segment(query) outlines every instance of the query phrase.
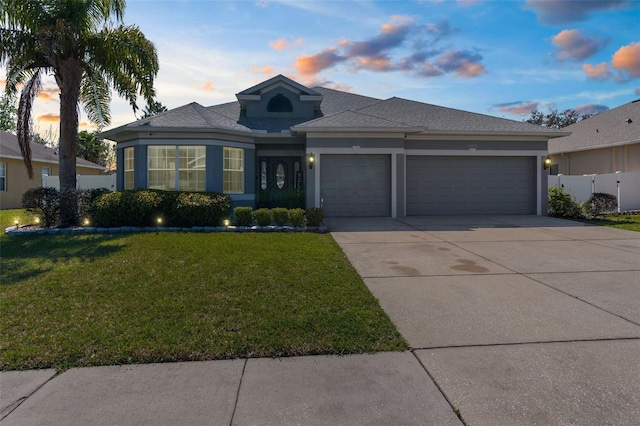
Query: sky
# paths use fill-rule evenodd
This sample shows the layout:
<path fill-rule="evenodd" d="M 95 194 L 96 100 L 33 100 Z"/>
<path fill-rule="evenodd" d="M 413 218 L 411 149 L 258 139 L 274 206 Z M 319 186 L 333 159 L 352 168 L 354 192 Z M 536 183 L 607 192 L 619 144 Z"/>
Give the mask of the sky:
<path fill-rule="evenodd" d="M 280 73 L 309 87 L 322 86 L 383 99 L 397 97 L 521 121 L 530 117 L 533 110 L 544 112 L 572 108 L 582 114 L 602 112 L 640 98 L 640 0 L 493 0 L 337 1 L 273 0 L 216 1 L 212 0 L 127 0 L 124 24 L 138 26 L 158 50 L 160 70 L 155 83 L 158 101 L 171 109 L 193 102 L 208 106 L 235 100 L 235 94 Z M 34 106 L 34 129 L 40 132 L 57 131 L 59 119 L 57 87 L 51 78 L 44 81 L 43 89 Z M 111 128 L 137 119 L 128 103 L 113 94 Z M 93 129 L 82 112 L 81 128 Z"/>

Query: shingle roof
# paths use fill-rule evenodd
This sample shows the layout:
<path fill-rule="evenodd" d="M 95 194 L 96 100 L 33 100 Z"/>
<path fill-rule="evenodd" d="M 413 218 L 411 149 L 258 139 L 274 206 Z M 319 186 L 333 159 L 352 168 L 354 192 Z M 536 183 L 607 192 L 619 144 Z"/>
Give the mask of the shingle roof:
<path fill-rule="evenodd" d="M 358 110 L 357 112 L 382 118 L 407 125 L 411 127 L 421 127 L 428 131 L 457 132 L 516 132 L 545 133 L 554 134 L 558 131 L 533 124 L 465 111 L 394 97 Z"/>
<path fill-rule="evenodd" d="M 7 132 L 0 131 L 0 158 L 12 158 L 21 159 L 23 158 L 18 144 L 17 136 Z M 59 163 L 59 157 L 56 150 L 37 143 L 31 143 L 32 161 L 39 161 L 53 163 Z M 81 158 L 76 158 L 76 166 L 99 169 L 105 169 L 104 166 L 91 162 Z"/>
<path fill-rule="evenodd" d="M 640 143 L 640 100 L 637 100 L 598 114 L 590 118 L 578 122 L 563 129 L 573 133 L 569 136 L 554 139 L 549 142 L 549 153 L 554 154 L 564 152 L 578 151 L 602 147 L 635 143 Z"/>
<path fill-rule="evenodd" d="M 254 131 L 264 131 L 272 133 L 288 132 L 293 126 L 298 131 L 309 129 L 375 129 L 422 129 L 426 132 L 463 132 L 524 133 L 554 137 L 562 135 L 557 130 L 522 122 L 438 106 L 396 97 L 384 100 L 321 87 L 315 87 L 307 92 L 322 96 L 322 101 L 313 118 L 261 118 L 247 117 L 242 110 L 238 101 L 207 107 L 193 103 L 104 132 L 105 137 L 114 136 L 123 131 L 140 131 L 146 127 L 167 130 L 217 130 L 250 133 Z M 239 93 L 252 93 L 261 88 L 266 87 L 268 82 L 287 79 L 281 75 Z"/>

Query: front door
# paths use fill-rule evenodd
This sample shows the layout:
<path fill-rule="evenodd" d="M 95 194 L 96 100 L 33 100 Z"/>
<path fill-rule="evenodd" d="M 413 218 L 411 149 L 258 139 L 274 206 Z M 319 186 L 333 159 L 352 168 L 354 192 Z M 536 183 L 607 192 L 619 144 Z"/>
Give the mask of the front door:
<path fill-rule="evenodd" d="M 259 196 L 258 207 L 265 208 L 283 207 L 288 208 L 304 208 L 304 174 L 302 157 L 258 157 L 257 187 L 259 188 Z"/>

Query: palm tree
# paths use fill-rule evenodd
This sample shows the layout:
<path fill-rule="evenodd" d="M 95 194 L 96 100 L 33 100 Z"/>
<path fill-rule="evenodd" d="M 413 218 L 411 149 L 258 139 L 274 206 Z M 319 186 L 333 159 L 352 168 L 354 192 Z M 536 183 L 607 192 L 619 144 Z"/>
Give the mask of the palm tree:
<path fill-rule="evenodd" d="M 122 24 L 126 0 L 0 0 L 0 65 L 6 65 L 6 95 L 15 98 L 19 86 L 23 85 L 18 106 L 17 135 L 29 176 L 33 177 L 31 162 L 31 113 L 34 97 L 39 93 L 41 76 L 48 73 L 54 76 L 60 91 L 60 137 L 59 154 L 61 198 L 61 226 L 72 226 L 77 220 L 75 198 L 71 190 L 76 188 L 76 155 L 78 147 L 78 105 L 82 104 L 90 121 L 102 128 L 110 123 L 110 87 L 128 101 L 135 112 L 137 108 L 136 102 L 138 93 L 151 105 L 155 95 L 153 83 L 158 71 L 157 53 L 153 45 L 137 27 Z"/>

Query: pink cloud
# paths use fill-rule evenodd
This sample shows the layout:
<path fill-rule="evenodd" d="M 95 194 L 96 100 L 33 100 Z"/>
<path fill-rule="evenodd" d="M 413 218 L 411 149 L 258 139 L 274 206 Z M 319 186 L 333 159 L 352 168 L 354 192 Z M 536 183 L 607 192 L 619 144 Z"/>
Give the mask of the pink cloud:
<path fill-rule="evenodd" d="M 200 88 L 202 90 L 206 92 L 212 92 L 216 90 L 216 89 L 210 81 L 206 81 Z"/>
<path fill-rule="evenodd" d="M 478 61 L 482 60 L 482 56 L 476 53 L 465 51 L 448 51 L 436 60 L 436 65 L 445 72 L 454 72 L 459 76 L 463 78 L 472 78 L 477 77 L 487 72 L 484 66 Z"/>
<path fill-rule="evenodd" d="M 611 77 L 611 73 L 606 63 L 602 61 L 602 63 L 595 65 L 585 64 L 581 66 L 585 70 L 588 79 L 597 80 L 606 80 Z"/>
<path fill-rule="evenodd" d="M 331 68 L 340 62 L 346 60 L 346 58 L 338 54 L 336 48 L 328 48 L 316 54 L 310 55 L 303 55 L 295 59 L 295 68 L 302 77 L 307 78 L 312 76 L 325 69 Z"/>
<path fill-rule="evenodd" d="M 280 38 L 280 39 L 275 40 L 268 43 L 271 48 L 275 50 L 285 50 L 287 46 L 287 42 L 284 38 Z"/>
<path fill-rule="evenodd" d="M 252 66 L 252 71 L 256 73 L 263 74 L 267 76 L 271 76 L 275 74 L 275 69 L 273 66 L 267 65 L 261 67 L 257 65 Z"/>
<path fill-rule="evenodd" d="M 612 67 L 620 72 L 622 80 L 627 80 L 631 78 L 640 78 L 640 42 L 635 42 L 622 47 L 615 52 L 612 58 L 612 62 L 611 63 Z"/>
<path fill-rule="evenodd" d="M 582 34 L 580 30 L 573 29 L 571 30 L 563 30 L 552 38 L 552 42 L 556 47 L 557 51 L 556 54 L 559 59 L 564 60 L 570 60 L 579 61 L 591 56 L 596 53 L 607 44 L 607 40 L 600 40 L 595 37 Z"/>
<path fill-rule="evenodd" d="M 516 102 L 501 104 L 494 105 L 500 112 L 509 114 L 513 115 L 524 116 L 530 116 L 532 112 L 539 109 L 540 101 L 530 101 L 528 102 Z"/>

